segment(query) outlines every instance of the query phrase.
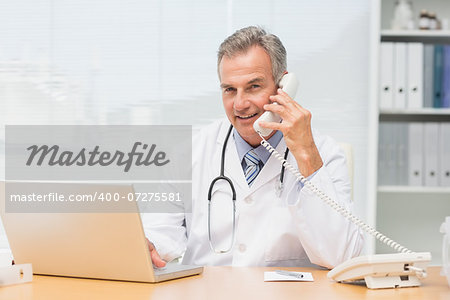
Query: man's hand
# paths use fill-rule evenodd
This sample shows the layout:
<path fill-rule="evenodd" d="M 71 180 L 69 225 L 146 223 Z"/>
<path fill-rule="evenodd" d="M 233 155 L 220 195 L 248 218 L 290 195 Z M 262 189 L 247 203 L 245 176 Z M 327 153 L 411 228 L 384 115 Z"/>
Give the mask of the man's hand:
<path fill-rule="evenodd" d="M 167 263 L 163 260 L 162 260 L 153 243 L 146 239 L 150 252 L 152 261 L 153 264 L 158 268 L 164 267 L 166 264 Z"/>
<path fill-rule="evenodd" d="M 278 89 L 276 95 L 270 96 L 270 100 L 279 104 L 268 104 L 264 105 L 264 109 L 278 114 L 282 119 L 282 123 L 262 122 L 259 124 L 263 127 L 275 130 L 280 130 L 283 134 L 287 146 L 296 159 L 300 172 L 304 177 L 308 177 L 320 168 L 323 164 L 322 160 L 313 138 L 311 128 L 311 112 L 305 109 L 292 99 L 283 90 Z"/>

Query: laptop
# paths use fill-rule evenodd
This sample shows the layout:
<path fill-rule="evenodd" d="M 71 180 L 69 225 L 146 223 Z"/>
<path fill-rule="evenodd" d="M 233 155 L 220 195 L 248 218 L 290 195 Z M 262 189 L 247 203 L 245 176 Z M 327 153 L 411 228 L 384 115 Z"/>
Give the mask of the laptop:
<path fill-rule="evenodd" d="M 13 256 L 16 264 L 32 263 L 33 273 L 37 274 L 115 280 L 142 282 L 158 282 L 202 273 L 204 267 L 183 265 L 168 263 L 165 268 L 154 269 L 151 259 L 139 212 L 135 202 L 126 201 L 122 203 L 128 206 L 126 212 L 110 212 L 106 213 L 98 212 L 83 212 L 73 213 L 61 212 L 41 213 L 23 212 L 5 213 L 5 184 L 3 181 L 0 185 L 1 209 L 1 216 Z M 94 185 L 57 183 L 59 189 L 77 190 L 81 193 L 94 190 L 105 192 L 118 193 L 125 196 L 134 192 L 132 185 Z M 42 183 L 46 185 L 51 183 Z"/>

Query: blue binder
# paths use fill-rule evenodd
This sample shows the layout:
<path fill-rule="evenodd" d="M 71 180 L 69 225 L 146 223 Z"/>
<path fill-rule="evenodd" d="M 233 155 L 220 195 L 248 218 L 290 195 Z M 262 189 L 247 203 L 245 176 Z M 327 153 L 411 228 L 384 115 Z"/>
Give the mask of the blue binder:
<path fill-rule="evenodd" d="M 442 98 L 441 103 L 441 107 L 449 108 L 450 106 L 450 45 L 445 45 L 443 51 L 443 64 L 442 85 L 442 89 L 441 94 Z"/>
<path fill-rule="evenodd" d="M 434 50 L 434 75 L 433 77 L 434 81 L 433 86 L 434 86 L 433 90 L 434 94 L 433 101 L 433 107 L 438 108 L 440 108 L 442 103 L 442 97 L 441 93 L 442 91 L 443 57 L 443 46 L 441 45 L 435 45 Z"/>

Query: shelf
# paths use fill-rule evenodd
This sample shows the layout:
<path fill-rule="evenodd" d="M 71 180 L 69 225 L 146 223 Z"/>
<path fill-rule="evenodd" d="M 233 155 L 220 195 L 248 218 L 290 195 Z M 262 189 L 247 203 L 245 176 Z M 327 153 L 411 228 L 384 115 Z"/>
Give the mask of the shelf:
<path fill-rule="evenodd" d="M 379 186 L 377 190 L 380 193 L 399 193 L 397 194 L 404 193 L 412 193 L 433 194 L 450 194 L 450 187 L 443 187 L 439 186 L 435 187 L 421 186 Z"/>
<path fill-rule="evenodd" d="M 398 114 L 407 115 L 450 115 L 450 108 L 422 108 L 420 109 L 380 109 L 380 114 L 393 114 L 400 115 Z"/>
<path fill-rule="evenodd" d="M 423 108 L 421 109 L 380 109 L 379 116 L 379 121 L 402 122 L 450 122 L 450 108 Z"/>
<path fill-rule="evenodd" d="M 410 42 L 435 43 L 450 43 L 450 30 L 381 30 L 381 41 L 400 42 Z"/>
<path fill-rule="evenodd" d="M 437 37 L 450 38 L 450 30 L 381 30 L 381 36 L 384 37 L 400 37 L 404 36 L 413 37 Z"/>

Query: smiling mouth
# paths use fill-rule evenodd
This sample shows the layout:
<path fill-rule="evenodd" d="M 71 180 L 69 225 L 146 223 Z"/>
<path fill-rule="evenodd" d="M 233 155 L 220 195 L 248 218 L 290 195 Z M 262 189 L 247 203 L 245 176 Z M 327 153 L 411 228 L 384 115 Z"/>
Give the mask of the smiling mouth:
<path fill-rule="evenodd" d="M 236 116 L 237 118 L 242 119 L 249 119 L 257 115 L 257 113 L 254 114 L 245 116 Z"/>

